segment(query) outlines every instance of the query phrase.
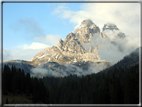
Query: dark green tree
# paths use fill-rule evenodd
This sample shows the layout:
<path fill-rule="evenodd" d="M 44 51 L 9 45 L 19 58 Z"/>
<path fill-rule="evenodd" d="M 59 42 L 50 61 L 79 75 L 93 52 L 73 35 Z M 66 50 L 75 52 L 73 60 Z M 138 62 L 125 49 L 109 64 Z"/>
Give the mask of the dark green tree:
<path fill-rule="evenodd" d="M 4 104 L 9 104 L 8 99 L 7 97 L 6 99 L 6 103 Z"/>

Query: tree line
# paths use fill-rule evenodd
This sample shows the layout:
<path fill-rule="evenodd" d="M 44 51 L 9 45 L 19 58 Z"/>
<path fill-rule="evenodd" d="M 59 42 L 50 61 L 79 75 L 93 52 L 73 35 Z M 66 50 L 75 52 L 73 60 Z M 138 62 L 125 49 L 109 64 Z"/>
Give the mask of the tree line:
<path fill-rule="evenodd" d="M 75 75 L 71 75 L 63 78 L 51 77 L 44 77 L 43 80 L 44 84 L 48 87 L 50 104 L 51 103 L 54 104 L 138 104 L 139 102 L 139 63 L 128 68 L 115 68 L 108 70 L 110 71 L 103 72 L 103 71 L 96 74 L 89 75 L 80 77 L 78 77 Z"/>
<path fill-rule="evenodd" d="M 16 69 L 13 65 L 10 69 L 6 64 L 4 67 L 4 69 L 2 73 L 2 94 L 5 95 L 11 93 L 14 95 L 21 95 L 32 96 L 32 102 L 35 103 L 57 104 L 138 104 L 139 102 L 139 64 L 136 64 L 132 66 L 128 68 L 128 67 L 108 69 L 110 70 L 103 72 L 103 71 L 96 74 L 87 75 L 85 76 L 79 77 L 76 75 L 70 75 L 66 77 L 43 77 L 42 79 L 30 77 L 30 73 L 25 73 L 23 69 Z"/>
<path fill-rule="evenodd" d="M 33 103 L 48 103 L 48 93 L 46 88 L 44 84 L 43 83 L 42 79 L 41 79 L 30 77 L 30 74 L 29 73 L 25 73 L 23 69 L 21 70 L 20 68 L 18 69 L 15 68 L 15 66 L 12 66 L 11 69 L 8 65 L 4 65 L 4 68 L 2 74 L 2 95 L 5 95 L 12 94 L 13 96 L 18 95 L 31 96 L 31 99 Z"/>

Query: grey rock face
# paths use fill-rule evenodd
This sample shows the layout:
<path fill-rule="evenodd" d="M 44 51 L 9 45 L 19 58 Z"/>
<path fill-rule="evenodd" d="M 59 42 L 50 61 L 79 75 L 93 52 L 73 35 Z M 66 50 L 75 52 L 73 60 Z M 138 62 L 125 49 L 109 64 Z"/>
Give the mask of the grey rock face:
<path fill-rule="evenodd" d="M 68 42 L 73 39 L 75 39 L 76 35 L 73 33 L 69 33 L 66 37 L 64 41 L 64 43 L 65 45 L 67 41 Z"/>
<path fill-rule="evenodd" d="M 66 50 L 64 51 L 68 51 L 72 53 L 79 53 L 77 54 L 81 53 L 81 54 L 85 53 L 85 50 L 81 45 L 76 39 L 71 39 L 70 41 L 65 44 Z"/>
<path fill-rule="evenodd" d="M 63 40 L 61 39 L 59 39 L 59 41 L 57 45 L 57 46 L 60 50 L 64 50 L 62 49 L 63 45 Z"/>
<path fill-rule="evenodd" d="M 102 30 L 103 32 L 107 34 L 107 32 L 112 32 L 116 33 L 116 38 L 118 38 L 122 39 L 126 37 L 126 35 L 120 31 L 118 27 L 114 24 L 110 23 L 106 23 L 108 24 L 104 24 L 104 26 Z"/>
<path fill-rule="evenodd" d="M 119 30 L 117 26 L 116 25 L 111 23 L 106 23 L 108 24 L 104 24 L 103 31 L 106 30 L 113 30 L 111 31 L 115 30 Z"/>

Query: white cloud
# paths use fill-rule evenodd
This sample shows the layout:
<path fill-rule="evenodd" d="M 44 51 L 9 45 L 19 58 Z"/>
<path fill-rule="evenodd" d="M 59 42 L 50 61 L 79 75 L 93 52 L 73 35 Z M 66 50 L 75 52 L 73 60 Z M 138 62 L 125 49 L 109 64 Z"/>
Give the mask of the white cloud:
<path fill-rule="evenodd" d="M 59 35 L 49 35 L 45 36 L 42 36 L 36 37 L 33 39 L 44 43 L 48 43 L 50 45 L 57 45 L 58 41 L 59 40 L 61 36 Z"/>
<path fill-rule="evenodd" d="M 60 5 L 56 8 L 52 14 L 57 14 L 61 12 L 61 10 L 63 10 L 67 8 L 66 6 L 65 8 L 65 4 L 62 4 Z"/>
<path fill-rule="evenodd" d="M 3 51 L 3 61 L 14 60 L 20 59 L 23 60 L 29 60 L 33 58 L 36 54 L 47 47 L 49 46 L 41 43 L 33 43 L 29 45 L 26 44 L 21 46 L 16 47 L 18 48 L 11 49 L 9 50 L 4 48 Z"/>
<path fill-rule="evenodd" d="M 42 67 L 39 67 L 35 68 L 31 69 L 31 70 L 33 74 L 32 73 L 33 78 L 35 76 L 37 76 L 41 78 L 45 76 L 51 76 L 58 77 L 62 77 L 62 74 L 59 72 L 54 71 L 50 69 L 40 68 Z"/>
<path fill-rule="evenodd" d="M 25 44 L 23 47 L 23 49 L 35 49 L 33 50 L 38 49 L 42 49 L 47 47 L 47 45 L 40 43 L 34 43 L 36 42 L 33 43 L 30 45 Z"/>
<path fill-rule="evenodd" d="M 8 60 L 10 60 L 12 58 L 11 51 L 4 48 L 3 49 L 3 55 L 2 53 L 3 57 L 3 61 Z"/>
<path fill-rule="evenodd" d="M 141 37 L 140 36 L 140 4 L 138 3 L 85 3 L 87 4 L 83 4 L 81 7 L 82 10 L 78 11 L 73 11 L 63 5 L 62 8 L 57 7 L 53 13 L 54 13 L 58 14 L 61 18 L 65 19 L 69 19 L 72 23 L 80 24 L 84 19 L 91 19 L 96 25 L 100 27 L 101 31 L 104 24 L 110 22 L 116 24 L 120 30 L 121 31 L 125 33 L 127 35 L 133 38 Z M 54 12 L 58 10 L 58 12 Z"/>

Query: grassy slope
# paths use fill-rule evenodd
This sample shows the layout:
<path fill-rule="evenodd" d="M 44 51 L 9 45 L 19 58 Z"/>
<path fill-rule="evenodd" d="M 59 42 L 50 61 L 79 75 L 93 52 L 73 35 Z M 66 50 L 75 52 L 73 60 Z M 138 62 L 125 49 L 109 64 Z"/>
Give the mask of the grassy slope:
<path fill-rule="evenodd" d="M 4 105 L 6 102 L 6 98 L 8 98 L 8 104 L 32 104 L 33 103 L 31 99 L 32 97 L 31 96 L 19 95 L 14 95 L 9 93 L 8 95 L 3 95 L 2 97 L 2 101 Z"/>

